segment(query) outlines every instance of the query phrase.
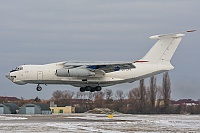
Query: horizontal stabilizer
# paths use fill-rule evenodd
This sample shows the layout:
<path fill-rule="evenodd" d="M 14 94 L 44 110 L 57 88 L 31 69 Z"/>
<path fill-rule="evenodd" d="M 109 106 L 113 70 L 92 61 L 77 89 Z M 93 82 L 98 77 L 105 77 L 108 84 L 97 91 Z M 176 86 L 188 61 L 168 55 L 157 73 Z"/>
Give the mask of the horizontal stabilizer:
<path fill-rule="evenodd" d="M 174 34 L 164 34 L 151 36 L 150 39 L 156 39 L 158 40 L 154 45 L 148 52 L 141 60 L 145 60 L 146 61 L 155 63 L 161 61 L 170 61 L 176 50 L 183 36 L 185 36 L 185 34 L 180 33 L 176 33 Z"/>
<path fill-rule="evenodd" d="M 172 38 L 176 38 L 185 36 L 185 34 L 164 34 L 162 35 L 155 35 L 148 38 L 153 39 L 161 39 Z"/>

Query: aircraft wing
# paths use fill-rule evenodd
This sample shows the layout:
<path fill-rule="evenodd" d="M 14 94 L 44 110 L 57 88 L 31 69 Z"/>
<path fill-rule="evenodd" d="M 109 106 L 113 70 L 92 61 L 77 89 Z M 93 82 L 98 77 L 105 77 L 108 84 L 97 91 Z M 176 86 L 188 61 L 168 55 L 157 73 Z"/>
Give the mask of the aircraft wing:
<path fill-rule="evenodd" d="M 132 62 L 87 62 L 71 61 L 67 61 L 69 62 L 65 62 L 64 66 L 67 68 L 71 69 L 76 68 L 83 68 L 93 71 L 102 71 L 106 73 L 117 71 L 125 69 L 128 69 L 135 68 L 135 67 Z"/>

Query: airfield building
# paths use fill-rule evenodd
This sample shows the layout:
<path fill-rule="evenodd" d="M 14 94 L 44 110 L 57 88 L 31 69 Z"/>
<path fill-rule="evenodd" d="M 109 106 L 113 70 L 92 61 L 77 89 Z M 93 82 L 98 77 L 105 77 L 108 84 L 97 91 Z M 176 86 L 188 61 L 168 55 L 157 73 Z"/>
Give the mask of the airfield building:
<path fill-rule="evenodd" d="M 19 108 L 16 104 L 12 103 L 3 103 L 5 104 L 0 104 L 0 114 L 17 114 L 19 110 Z"/>
<path fill-rule="evenodd" d="M 51 114 L 51 110 L 48 105 L 47 105 L 43 103 L 36 103 L 32 104 L 26 104 L 22 106 L 19 110 L 19 114 Z"/>
<path fill-rule="evenodd" d="M 64 114 L 71 113 L 75 113 L 75 107 L 69 106 L 65 106 L 67 107 L 50 107 L 52 113 L 55 114 L 63 113 Z"/>

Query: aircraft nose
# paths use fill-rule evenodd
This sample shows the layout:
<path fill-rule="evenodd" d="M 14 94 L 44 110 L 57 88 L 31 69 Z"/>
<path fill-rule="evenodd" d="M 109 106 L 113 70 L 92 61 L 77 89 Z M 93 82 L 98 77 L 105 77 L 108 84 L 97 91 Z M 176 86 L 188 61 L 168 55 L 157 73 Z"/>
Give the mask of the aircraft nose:
<path fill-rule="evenodd" d="M 9 74 L 8 72 L 5 76 L 10 80 L 11 80 L 10 72 Z"/>

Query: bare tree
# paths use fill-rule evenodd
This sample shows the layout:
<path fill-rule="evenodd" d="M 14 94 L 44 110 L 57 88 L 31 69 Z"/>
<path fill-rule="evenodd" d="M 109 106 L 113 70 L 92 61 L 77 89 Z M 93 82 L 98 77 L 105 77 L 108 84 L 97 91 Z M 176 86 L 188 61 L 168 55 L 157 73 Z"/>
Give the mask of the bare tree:
<path fill-rule="evenodd" d="M 109 103 L 112 98 L 113 94 L 112 90 L 110 89 L 105 89 L 104 92 L 106 101 Z"/>
<path fill-rule="evenodd" d="M 67 90 L 66 90 L 62 92 L 63 94 L 62 98 L 65 99 L 72 99 L 75 93 L 71 91 Z"/>
<path fill-rule="evenodd" d="M 95 99 L 94 103 L 95 101 L 95 106 L 99 108 L 102 108 L 103 107 L 103 103 L 104 99 L 103 100 L 104 94 L 102 91 L 98 91 L 100 92 L 95 92 Z"/>
<path fill-rule="evenodd" d="M 54 100 L 60 100 L 63 96 L 63 92 L 59 90 L 55 90 L 57 91 L 54 91 L 52 95 Z"/>
<path fill-rule="evenodd" d="M 150 98 L 151 108 L 154 109 L 155 105 L 156 96 L 157 90 L 156 81 L 156 77 L 154 76 L 153 75 L 150 79 Z"/>
<path fill-rule="evenodd" d="M 168 72 L 165 72 L 163 75 L 163 91 L 164 105 L 165 109 L 167 110 L 169 106 L 169 102 L 171 95 L 171 85 L 169 76 Z"/>
<path fill-rule="evenodd" d="M 124 99 L 125 95 L 123 91 L 121 90 L 117 90 L 115 96 L 117 100 L 115 100 L 114 107 L 115 110 L 120 112 L 124 112 Z"/>
<path fill-rule="evenodd" d="M 94 101 L 95 95 L 93 92 L 88 92 L 88 99 L 92 100 L 93 101 Z"/>
<path fill-rule="evenodd" d="M 121 90 L 117 90 L 116 93 L 116 98 L 119 100 L 123 100 L 125 96 L 124 92 Z"/>
<path fill-rule="evenodd" d="M 129 90 L 128 99 L 136 100 L 140 99 L 140 92 L 139 88 L 136 88 L 132 89 L 130 92 Z"/>
<path fill-rule="evenodd" d="M 81 99 L 83 95 L 82 92 L 78 91 L 77 91 L 75 95 L 76 100 L 77 99 Z"/>
<path fill-rule="evenodd" d="M 139 85 L 140 93 L 140 108 L 141 112 L 144 112 L 146 109 L 146 89 L 144 83 L 144 79 L 140 80 L 140 87 Z"/>
<path fill-rule="evenodd" d="M 140 89 L 139 88 L 135 88 L 131 90 L 130 90 L 128 94 L 128 99 L 130 103 L 129 110 L 130 113 L 138 113 L 139 112 L 140 104 Z"/>
<path fill-rule="evenodd" d="M 88 99 L 88 92 L 82 92 L 83 94 L 83 99 Z"/>
<path fill-rule="evenodd" d="M 160 107 L 160 104 L 162 103 L 160 103 L 163 98 L 163 90 L 162 86 L 157 86 L 157 91 L 156 95 L 157 101 L 156 99 L 157 103 L 156 101 L 156 107 Z"/>

